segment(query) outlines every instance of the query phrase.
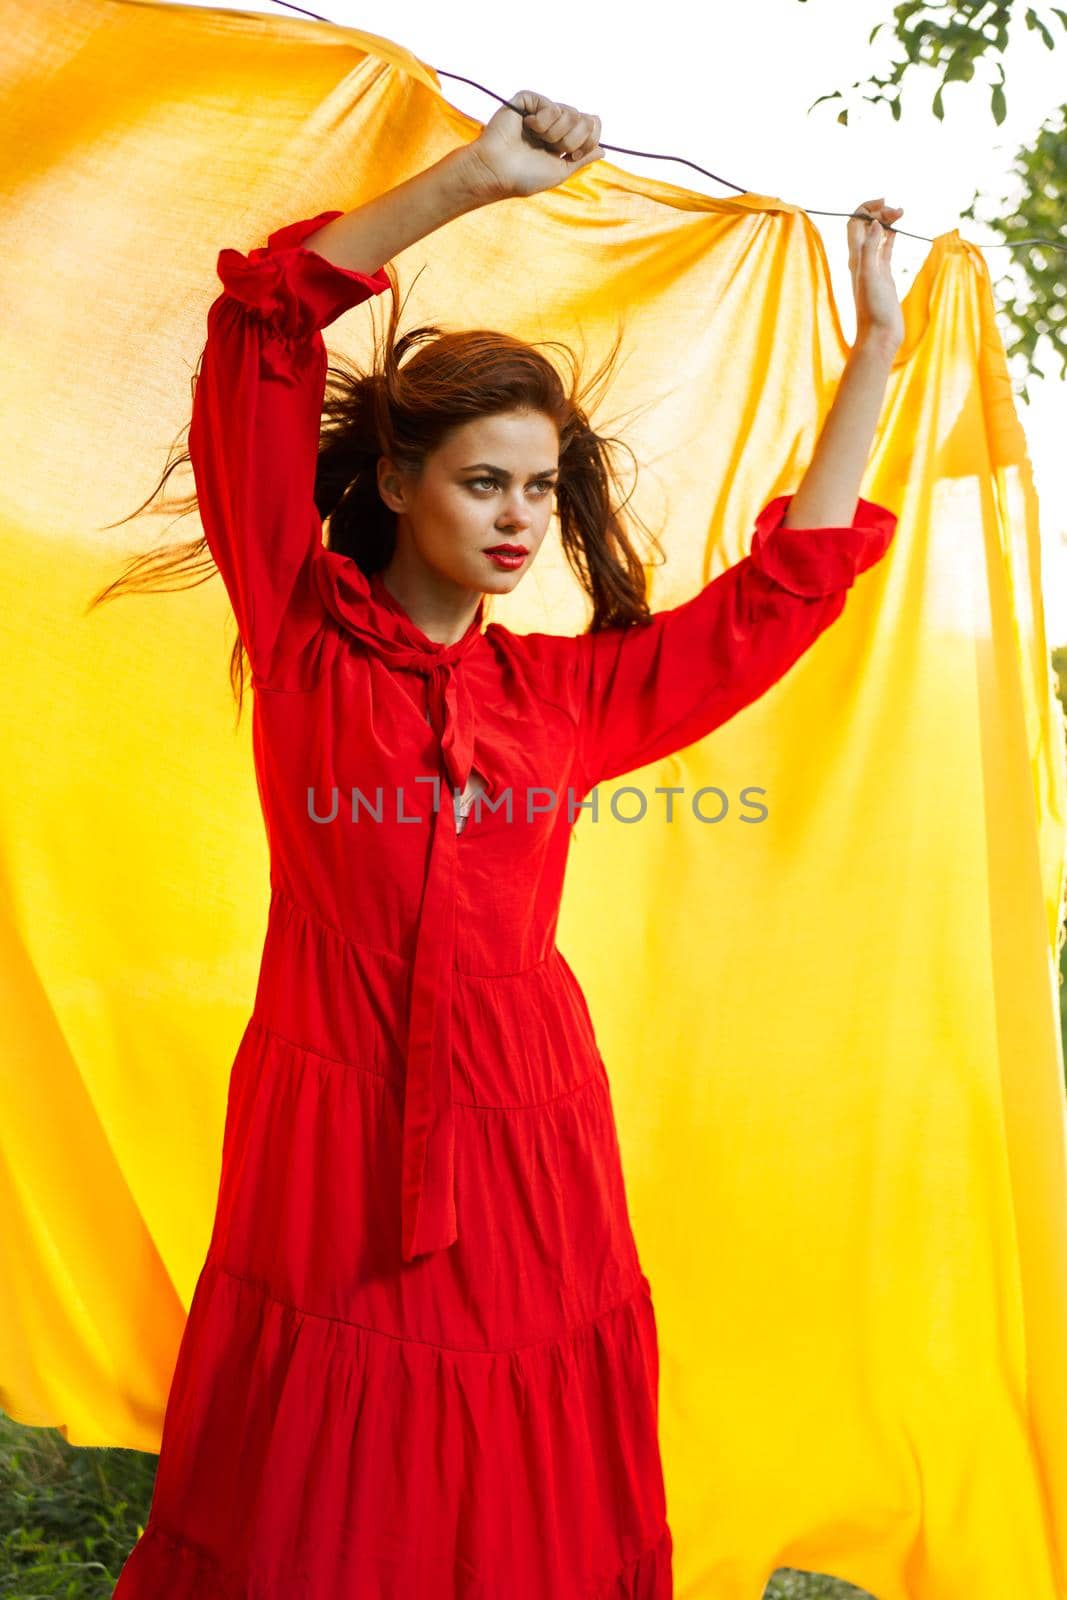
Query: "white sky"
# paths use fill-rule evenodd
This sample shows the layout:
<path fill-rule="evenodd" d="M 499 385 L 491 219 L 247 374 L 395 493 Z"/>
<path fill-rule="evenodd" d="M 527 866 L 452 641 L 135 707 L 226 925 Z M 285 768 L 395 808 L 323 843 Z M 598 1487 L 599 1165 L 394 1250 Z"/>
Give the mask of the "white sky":
<path fill-rule="evenodd" d="M 840 213 L 875 195 L 906 209 L 900 227 L 931 238 L 956 228 L 980 248 L 994 240 L 988 228 L 959 219 L 977 189 L 994 201 L 1014 193 L 1013 156 L 1062 102 L 1067 33 L 1039 7 L 1058 45 L 1050 52 L 1017 16 L 1006 61 L 1008 116 L 998 128 L 988 108 L 992 66 L 982 63 L 972 82 L 947 87 L 943 123 L 928 110 L 941 75 L 930 68 L 912 68 L 906 76 L 901 120 L 895 123 L 887 107 L 859 102 L 846 129 L 836 123 L 839 101 L 808 109 L 816 97 L 886 70 L 902 49 L 888 40 L 893 0 L 712 0 L 696 12 L 689 0 L 615 1 L 609 6 L 507 8 L 498 0 L 396 0 L 374 7 L 362 0 L 298 0 L 299 4 L 337 23 L 389 37 L 435 68 L 474 78 L 505 97 L 527 86 L 601 115 L 603 142 L 687 157 L 745 189 Z M 1046 338 L 1040 340 L 1036 360 L 1051 376 L 1030 381 L 1031 405 L 1016 401 L 1029 446 L 1042 513 L 1046 620 L 1050 645 L 1067 643 L 1067 478 L 1062 470 L 1067 432 L 1067 390 Z M 824 239 L 845 336 L 855 332 L 844 218 L 812 216 Z M 715 196 L 734 193 L 682 164 L 608 154 L 611 163 Z M 894 273 L 902 298 L 931 246 L 900 235 L 894 247 Z M 486 122 L 499 103 L 470 86 L 441 77 L 445 96 L 466 113 Z M 242 0 L 216 9 L 297 18 L 299 14 L 271 0 Z M 995 247 L 985 256 L 994 283 L 1023 252 Z M 887 23 L 871 46 L 866 39 L 877 22 Z"/>

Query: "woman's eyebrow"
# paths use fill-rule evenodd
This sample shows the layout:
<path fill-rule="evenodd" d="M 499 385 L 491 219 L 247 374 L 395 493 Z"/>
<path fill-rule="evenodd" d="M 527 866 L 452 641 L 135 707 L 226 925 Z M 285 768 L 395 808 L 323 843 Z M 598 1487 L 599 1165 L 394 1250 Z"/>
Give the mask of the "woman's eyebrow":
<path fill-rule="evenodd" d="M 462 471 L 473 470 L 477 468 L 487 468 L 494 473 L 506 479 L 510 479 L 512 475 L 504 469 L 487 462 L 477 462 L 461 469 Z M 558 467 L 551 467 L 530 475 L 535 478 L 551 476 L 558 473 Z"/>

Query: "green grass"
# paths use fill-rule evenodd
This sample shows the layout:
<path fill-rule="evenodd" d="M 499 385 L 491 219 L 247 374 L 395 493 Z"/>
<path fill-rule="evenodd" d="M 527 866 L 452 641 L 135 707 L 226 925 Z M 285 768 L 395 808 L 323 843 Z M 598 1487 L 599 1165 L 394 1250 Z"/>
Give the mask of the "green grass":
<path fill-rule="evenodd" d="M 22 1426 L 0 1412 L 0 1600 L 35 1600 L 60 1596 L 67 1600 L 109 1600 L 122 1566 L 147 1517 L 158 1457 L 131 1450 L 71 1447 L 55 1429 Z"/>
<path fill-rule="evenodd" d="M 871 1600 L 866 1591 L 838 1579 L 815 1573 L 811 1573 L 782 1568 L 774 1574 L 765 1591 L 764 1600 Z"/>

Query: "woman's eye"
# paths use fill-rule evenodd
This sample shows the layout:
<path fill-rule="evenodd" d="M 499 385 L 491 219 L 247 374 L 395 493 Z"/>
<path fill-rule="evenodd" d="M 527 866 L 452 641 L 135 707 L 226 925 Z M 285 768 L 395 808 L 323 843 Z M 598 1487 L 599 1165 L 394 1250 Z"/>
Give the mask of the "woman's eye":
<path fill-rule="evenodd" d="M 486 485 L 491 489 L 498 487 L 497 480 L 486 477 L 475 480 L 469 480 L 470 487 L 475 487 L 482 485 Z M 555 488 L 555 480 L 548 479 L 546 480 L 538 480 L 536 486 L 542 493 L 549 493 Z"/>

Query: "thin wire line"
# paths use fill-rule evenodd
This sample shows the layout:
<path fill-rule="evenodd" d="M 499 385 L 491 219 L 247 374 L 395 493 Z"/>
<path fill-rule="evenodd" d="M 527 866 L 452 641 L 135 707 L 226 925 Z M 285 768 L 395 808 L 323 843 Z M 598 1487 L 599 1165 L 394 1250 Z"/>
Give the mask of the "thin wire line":
<path fill-rule="evenodd" d="M 715 174 L 685 157 L 630 149 L 598 141 L 602 150 L 650 159 L 674 161 L 686 165 L 743 195 L 751 191 Z M 1037 238 L 1031 239 L 997 242 L 976 247 L 983 250 L 997 248 L 1015 248 L 1022 246 L 1043 245 L 1050 248 L 1067 252 L 1067 245 L 1050 239 Z M 494 91 L 472 79 L 434 67 L 433 71 L 439 75 L 466 83 L 521 114 L 520 109 Z M 868 213 L 845 213 L 801 207 L 805 214 L 872 221 Z M 292 0 L 270 0 L 314 19 L 336 26 L 330 19 L 292 3 Z M 891 226 L 887 231 L 933 244 L 934 239 Z"/>

